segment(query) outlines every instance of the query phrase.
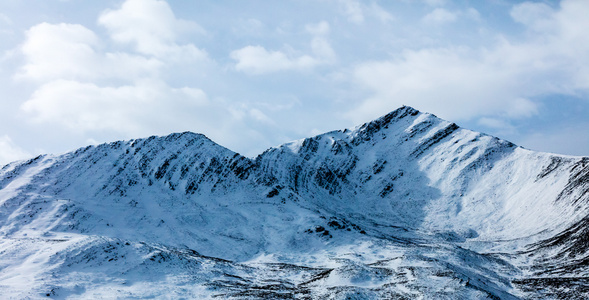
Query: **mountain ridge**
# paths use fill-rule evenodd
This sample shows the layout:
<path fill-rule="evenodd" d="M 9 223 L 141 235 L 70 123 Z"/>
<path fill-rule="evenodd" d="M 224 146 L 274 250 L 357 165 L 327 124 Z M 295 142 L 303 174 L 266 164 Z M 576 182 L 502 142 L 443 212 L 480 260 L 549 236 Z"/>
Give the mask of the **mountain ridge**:
<path fill-rule="evenodd" d="M 531 151 L 495 137 L 461 128 L 455 124 L 406 106 L 352 129 L 338 130 L 273 147 L 250 159 L 215 143 L 203 135 L 189 132 L 88 146 L 62 155 L 47 155 L 7 165 L 0 169 L 0 254 L 0 291 L 18 298 L 48 295 L 56 297 L 144 296 L 164 295 L 186 285 L 195 285 L 177 296 L 247 298 L 329 297 L 337 299 L 358 295 L 368 298 L 390 297 L 509 298 L 569 295 L 586 295 L 583 281 L 553 284 L 557 277 L 587 274 L 587 267 L 579 263 L 589 256 L 583 247 L 588 215 L 589 165 L 586 158 L 555 155 Z M 39 271 L 24 284 L 14 283 L 32 263 Z M 160 276 L 161 289 L 147 288 L 151 272 Z M 78 280 L 71 276 L 80 273 L 88 278 Z M 100 284 L 91 283 L 98 276 L 104 277 Z M 19 252 L 25 246 L 34 250 Z M 121 262 L 115 267 L 108 262 Z"/>

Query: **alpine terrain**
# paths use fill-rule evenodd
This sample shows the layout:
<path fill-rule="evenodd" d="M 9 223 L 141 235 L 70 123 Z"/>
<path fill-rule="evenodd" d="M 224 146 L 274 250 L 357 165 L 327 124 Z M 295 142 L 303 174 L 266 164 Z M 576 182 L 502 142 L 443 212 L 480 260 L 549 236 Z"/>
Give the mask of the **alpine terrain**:
<path fill-rule="evenodd" d="M 3 299 L 70 298 L 325 299 L 580 299 L 589 297 L 589 158 L 534 152 L 494 137 L 464 129 L 450 122 L 405 106 L 380 118 L 350 130 L 335 131 L 274 147 L 251 159 L 220 146 L 203 135 L 188 132 L 85 147 L 64 155 L 42 155 L 30 160 L 10 163 L 0 169 L 0 293 Z"/>

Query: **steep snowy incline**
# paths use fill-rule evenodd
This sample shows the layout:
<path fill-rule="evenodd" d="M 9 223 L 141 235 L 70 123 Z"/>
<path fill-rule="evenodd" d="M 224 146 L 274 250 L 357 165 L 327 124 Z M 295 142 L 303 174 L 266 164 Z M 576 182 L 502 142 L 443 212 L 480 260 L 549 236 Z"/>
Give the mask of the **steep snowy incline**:
<path fill-rule="evenodd" d="M 543 232 L 558 231 L 587 215 L 588 197 L 586 191 L 588 185 L 569 183 L 569 177 L 580 177 L 571 171 L 583 158 L 564 157 L 526 150 L 504 140 L 467 130 L 429 114 L 420 113 L 409 107 L 404 107 L 381 118 L 352 130 L 337 131 L 291 143 L 269 150 L 256 159 L 264 175 L 274 177 L 281 185 L 293 187 L 301 198 L 332 213 L 351 212 L 358 218 L 369 220 L 375 225 L 392 226 L 438 232 L 481 241 L 516 239 L 530 236 Z"/>
<path fill-rule="evenodd" d="M 290 229 L 302 231 L 308 229 L 306 218 L 319 219 L 306 210 L 286 201 L 280 197 L 270 197 L 274 187 L 259 183 L 251 175 L 254 164 L 251 160 L 217 145 L 202 135 L 184 133 L 87 147 L 58 157 L 42 157 L 14 166 L 7 166 L 0 176 L 5 183 L 17 177 L 4 189 L 6 196 L 0 200 L 5 204 L 2 209 L 1 233 L 10 236 L 31 230 L 69 232 L 162 243 L 172 246 L 196 249 L 204 254 L 231 259 L 246 258 L 259 252 L 261 248 L 272 246 L 284 230 L 283 222 L 291 221 Z M 11 187 L 21 181 L 26 182 L 17 188 Z M 298 221 L 303 228 L 294 226 Z M 284 238 L 294 238 L 291 233 Z"/>
<path fill-rule="evenodd" d="M 250 160 L 199 135 L 188 132 L 86 147 L 60 156 L 47 155 L 3 166 L 0 173 L 0 293 L 14 297 L 144 297 L 168 295 L 195 297 L 280 298 L 299 297 L 344 299 L 350 297 L 502 298 L 582 295 L 589 283 L 576 279 L 554 286 L 555 276 L 577 278 L 589 274 L 586 242 L 589 195 L 589 159 L 529 151 L 504 140 L 463 129 L 452 123 L 406 106 L 354 129 L 335 131 L 272 148 Z"/>

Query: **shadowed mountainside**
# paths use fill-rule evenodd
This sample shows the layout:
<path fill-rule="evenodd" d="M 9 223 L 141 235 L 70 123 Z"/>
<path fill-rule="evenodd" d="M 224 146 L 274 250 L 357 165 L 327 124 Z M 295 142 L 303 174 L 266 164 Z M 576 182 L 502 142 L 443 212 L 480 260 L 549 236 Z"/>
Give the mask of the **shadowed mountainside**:
<path fill-rule="evenodd" d="M 563 156 L 529 151 L 504 140 L 468 130 L 413 108 L 402 107 L 376 120 L 351 129 L 336 131 L 274 147 L 254 158 L 246 158 L 215 143 L 204 136 L 188 132 L 86 147 L 60 156 L 45 155 L 4 166 L 0 173 L 0 294 L 12 297 L 135 297 L 168 296 L 244 298 L 441 298 L 563 298 L 587 296 L 587 206 L 589 195 L 589 158 Z"/>

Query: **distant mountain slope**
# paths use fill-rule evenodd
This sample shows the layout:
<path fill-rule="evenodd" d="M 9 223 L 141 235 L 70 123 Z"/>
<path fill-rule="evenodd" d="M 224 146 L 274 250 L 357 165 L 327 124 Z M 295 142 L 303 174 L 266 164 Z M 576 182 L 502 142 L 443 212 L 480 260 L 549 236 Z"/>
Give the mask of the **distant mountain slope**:
<path fill-rule="evenodd" d="M 589 296 L 587 236 L 589 192 L 589 158 L 563 156 L 529 151 L 504 140 L 468 130 L 413 108 L 402 107 L 376 120 L 352 129 L 335 131 L 272 148 L 250 160 L 217 144 L 200 134 L 184 133 L 86 147 L 60 156 L 47 155 L 6 165 L 0 171 L 0 294 L 15 298 L 36 297 L 75 298 L 172 296 L 242 298 L 448 298 L 564 298 Z"/>

